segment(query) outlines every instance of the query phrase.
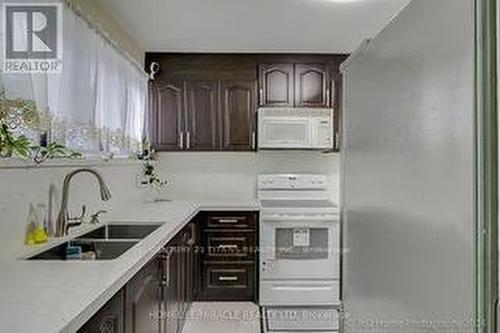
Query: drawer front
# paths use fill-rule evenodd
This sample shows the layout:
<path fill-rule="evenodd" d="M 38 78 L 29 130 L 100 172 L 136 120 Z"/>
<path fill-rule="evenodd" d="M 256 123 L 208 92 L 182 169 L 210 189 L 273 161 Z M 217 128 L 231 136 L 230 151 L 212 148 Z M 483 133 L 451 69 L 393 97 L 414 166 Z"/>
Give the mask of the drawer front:
<path fill-rule="evenodd" d="M 254 301 L 255 282 L 256 283 L 254 264 L 224 264 L 211 263 L 204 265 L 204 282 L 202 296 L 205 300 L 218 301 Z"/>
<path fill-rule="evenodd" d="M 211 213 L 207 215 L 205 227 L 209 229 L 249 229 L 253 230 L 256 226 L 256 219 L 254 213 L 228 212 L 223 213 Z"/>
<path fill-rule="evenodd" d="M 260 280 L 260 305 L 265 306 L 340 306 L 340 285 L 339 280 L 325 281 L 308 281 L 296 280 L 270 281 Z"/>
<path fill-rule="evenodd" d="M 264 312 L 265 320 L 264 324 L 267 332 L 288 332 L 292 331 L 307 332 L 334 332 L 338 331 L 340 326 L 339 323 L 340 322 L 338 310 L 336 308 L 320 307 L 278 307 L 276 308 L 265 308 Z"/>
<path fill-rule="evenodd" d="M 250 260 L 255 257 L 256 245 L 255 235 L 251 233 L 237 233 L 215 232 L 208 232 L 205 234 L 207 254 L 206 260 L 222 260 L 226 259 L 233 260 Z"/>

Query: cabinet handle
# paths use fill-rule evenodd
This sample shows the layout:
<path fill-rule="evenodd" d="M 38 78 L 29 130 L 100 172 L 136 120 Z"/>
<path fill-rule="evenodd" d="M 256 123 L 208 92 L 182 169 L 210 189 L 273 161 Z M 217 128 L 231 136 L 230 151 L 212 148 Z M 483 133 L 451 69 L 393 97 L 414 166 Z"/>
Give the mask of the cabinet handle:
<path fill-rule="evenodd" d="M 335 81 L 332 81 L 331 86 L 331 92 L 332 90 L 331 95 L 332 95 L 331 104 L 332 107 L 335 107 L 336 101 L 336 85 Z"/>
<path fill-rule="evenodd" d="M 163 259 L 163 263 L 165 268 L 165 274 L 162 279 L 160 284 L 165 287 L 168 288 L 170 287 L 170 258 L 172 254 L 171 252 L 167 254 L 166 253 Z"/>
<path fill-rule="evenodd" d="M 261 87 L 259 90 L 259 104 L 261 105 L 265 104 L 263 102 L 263 90 Z"/>
<path fill-rule="evenodd" d="M 238 219 L 217 219 L 218 223 L 225 224 L 234 224 L 238 223 Z"/>
<path fill-rule="evenodd" d="M 190 133 L 191 132 L 187 131 L 186 136 L 186 143 L 187 149 L 190 149 Z"/>
<path fill-rule="evenodd" d="M 256 132 L 254 131 L 252 131 L 251 146 L 252 150 L 255 150 L 256 148 Z"/>
<path fill-rule="evenodd" d="M 179 136 L 179 147 L 181 150 L 184 149 L 184 132 L 182 131 L 180 131 Z"/>
<path fill-rule="evenodd" d="M 218 279 L 220 281 L 237 281 L 238 279 L 238 277 L 236 276 L 219 276 Z"/>
<path fill-rule="evenodd" d="M 239 246 L 234 244 L 231 244 L 227 245 L 218 245 L 218 248 L 221 249 L 237 249 L 238 247 Z"/>

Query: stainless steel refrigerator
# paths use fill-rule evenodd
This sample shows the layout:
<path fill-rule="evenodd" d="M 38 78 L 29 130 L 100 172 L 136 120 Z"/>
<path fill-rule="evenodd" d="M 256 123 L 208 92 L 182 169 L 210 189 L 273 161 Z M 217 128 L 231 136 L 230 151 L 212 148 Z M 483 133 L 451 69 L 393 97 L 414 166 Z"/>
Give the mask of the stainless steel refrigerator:
<path fill-rule="evenodd" d="M 344 249 L 343 264 L 343 293 L 345 313 L 345 332 L 419 333 L 424 332 L 474 332 L 476 303 L 475 236 L 475 116 L 474 73 L 475 67 L 474 0 L 414 0 L 378 35 L 344 64 L 344 97 L 342 189 Z"/>

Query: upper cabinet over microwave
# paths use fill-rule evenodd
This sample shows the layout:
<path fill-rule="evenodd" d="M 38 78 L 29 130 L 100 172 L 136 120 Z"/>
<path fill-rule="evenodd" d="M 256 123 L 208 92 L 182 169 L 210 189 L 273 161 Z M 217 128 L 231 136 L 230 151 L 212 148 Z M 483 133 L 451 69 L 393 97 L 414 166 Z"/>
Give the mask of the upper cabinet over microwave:
<path fill-rule="evenodd" d="M 334 140 L 333 139 L 333 109 L 293 108 L 260 108 L 258 112 L 258 124 L 259 128 L 258 145 L 259 149 L 316 149 L 329 150 L 333 149 Z"/>
<path fill-rule="evenodd" d="M 271 107 L 313 107 L 324 108 L 333 106 L 335 97 L 335 86 L 331 79 L 331 75 L 332 67 L 325 63 L 261 63 L 259 66 L 259 102 L 260 106 Z"/>

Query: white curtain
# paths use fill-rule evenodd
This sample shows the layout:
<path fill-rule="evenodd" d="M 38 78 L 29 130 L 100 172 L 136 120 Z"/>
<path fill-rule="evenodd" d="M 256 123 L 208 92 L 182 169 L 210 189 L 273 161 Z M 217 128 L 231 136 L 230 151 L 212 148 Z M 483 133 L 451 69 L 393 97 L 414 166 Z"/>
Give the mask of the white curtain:
<path fill-rule="evenodd" d="M 147 76 L 135 66 L 70 9 L 65 6 L 63 21 L 63 65 L 61 74 L 2 74 L 0 85 L 4 87 L 9 98 L 26 98 L 35 100 L 39 110 L 48 112 L 46 118 L 50 120 L 49 138 L 87 154 L 104 153 L 114 153 L 120 155 L 127 155 L 139 149 L 142 139 L 147 103 Z"/>

